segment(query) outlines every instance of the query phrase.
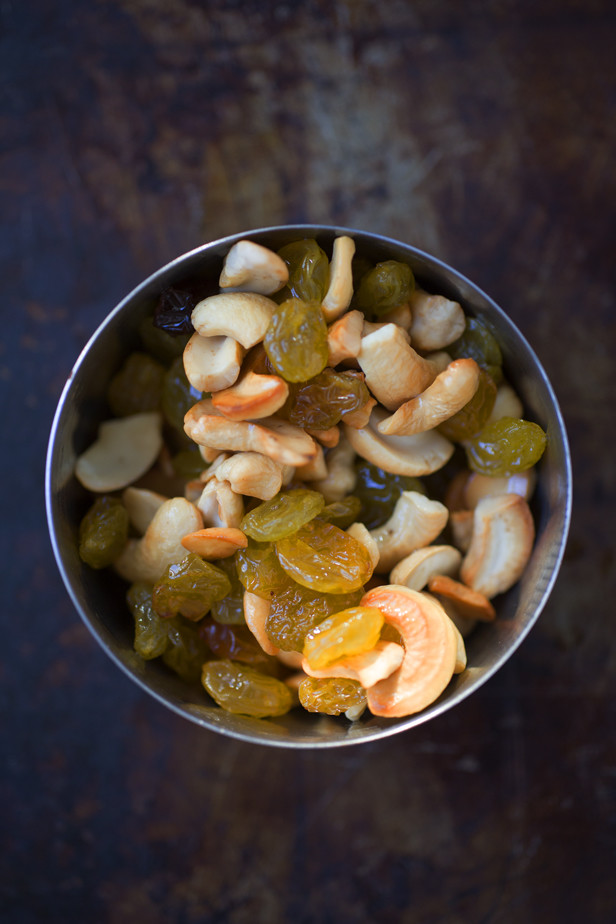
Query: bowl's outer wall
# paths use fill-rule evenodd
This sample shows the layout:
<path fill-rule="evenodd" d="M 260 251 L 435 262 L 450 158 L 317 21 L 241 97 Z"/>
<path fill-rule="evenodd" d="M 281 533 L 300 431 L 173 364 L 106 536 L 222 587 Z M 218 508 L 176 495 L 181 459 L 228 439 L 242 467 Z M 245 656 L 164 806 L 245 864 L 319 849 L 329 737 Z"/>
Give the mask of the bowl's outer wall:
<path fill-rule="evenodd" d="M 538 358 L 507 315 L 466 278 L 436 259 L 405 244 L 357 230 L 299 225 L 249 231 L 207 244 L 171 262 L 130 293 L 105 320 L 82 351 L 61 396 L 50 437 L 46 482 L 48 518 L 55 555 L 67 588 L 80 615 L 105 651 L 130 677 L 169 708 L 212 730 L 257 743 L 296 747 L 324 747 L 370 741 L 413 727 L 439 714 L 463 700 L 498 670 L 522 641 L 538 617 L 551 590 L 561 562 L 569 526 L 571 502 L 571 473 L 568 443 L 557 401 Z M 233 243 L 245 237 L 276 249 L 288 242 L 314 236 L 327 252 L 338 234 L 348 234 L 355 239 L 357 253 L 376 261 L 393 258 L 408 262 L 424 287 L 460 301 L 467 312 L 486 320 L 502 346 L 507 376 L 523 399 L 529 418 L 538 421 L 548 432 L 548 448 L 540 466 L 540 476 L 533 507 L 537 529 L 537 543 L 521 583 L 498 600 L 499 621 L 487 627 L 480 626 L 467 641 L 469 669 L 455 677 L 439 700 L 420 714 L 393 721 L 370 716 L 354 723 L 313 716 L 296 709 L 280 719 L 258 720 L 232 715 L 211 704 L 201 687 L 191 689 L 157 662 L 143 662 L 133 651 L 132 623 L 125 604 L 125 584 L 112 574 L 96 572 L 82 564 L 77 553 L 77 526 L 90 498 L 72 475 L 76 458 L 95 438 L 98 424 L 108 413 L 103 388 L 130 350 L 138 345 L 137 325 L 152 311 L 161 291 L 186 279 L 203 281 L 203 295 L 216 292 L 222 259 Z"/>

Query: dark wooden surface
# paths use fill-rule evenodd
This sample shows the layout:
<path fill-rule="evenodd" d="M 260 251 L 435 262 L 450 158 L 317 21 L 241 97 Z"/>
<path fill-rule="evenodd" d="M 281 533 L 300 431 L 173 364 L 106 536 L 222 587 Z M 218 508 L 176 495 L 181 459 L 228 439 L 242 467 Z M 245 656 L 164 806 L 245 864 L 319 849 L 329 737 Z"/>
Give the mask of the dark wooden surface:
<path fill-rule="evenodd" d="M 450 2 L 443 0 L 310 0 L 286 3 L 179 0 L 32 0 L 0 6 L 0 144 L 2 324 L 2 724 L 3 728 L 0 917 L 5 922 L 179 922 L 421 922 L 496 924 L 613 921 L 616 917 L 615 747 L 616 597 L 614 550 L 615 201 L 616 16 L 609 0 Z M 58 576 L 47 536 L 42 494 L 44 455 L 55 404 L 78 350 L 116 302 L 150 272 L 187 249 L 228 232 L 304 219 L 369 229 L 404 239 L 456 265 L 503 305 L 539 353 L 559 396 L 572 441 L 576 494 L 570 543 L 559 581 L 542 618 L 513 660 L 478 693 L 445 717 L 378 745 L 312 754 L 253 747 L 208 733 L 166 711 L 121 675 L 79 622 Z"/>

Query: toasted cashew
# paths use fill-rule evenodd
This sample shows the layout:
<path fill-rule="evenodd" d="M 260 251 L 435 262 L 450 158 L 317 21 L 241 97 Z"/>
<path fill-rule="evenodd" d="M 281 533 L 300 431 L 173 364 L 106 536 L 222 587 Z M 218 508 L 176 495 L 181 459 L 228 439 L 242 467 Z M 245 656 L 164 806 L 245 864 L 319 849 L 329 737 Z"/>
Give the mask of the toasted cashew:
<path fill-rule="evenodd" d="M 327 470 L 327 476 L 322 480 L 314 482 L 314 487 L 324 496 L 326 503 L 332 503 L 341 500 L 354 490 L 356 479 L 356 475 L 353 465 L 355 453 L 349 442 L 342 437 L 337 446 L 328 452 L 326 460 Z"/>
<path fill-rule="evenodd" d="M 302 661 L 302 669 L 309 676 L 317 678 L 344 678 L 356 680 L 366 689 L 373 686 L 378 682 L 388 677 L 401 666 L 405 653 L 404 648 L 398 643 L 387 641 L 379 641 L 372 649 L 361 654 L 344 657 L 320 669 L 313 669 L 305 657 Z"/>
<path fill-rule="evenodd" d="M 360 522 L 355 522 L 346 530 L 347 534 L 365 546 L 368 551 L 370 558 L 373 572 L 377 569 L 380 556 L 379 545 L 365 525 Z"/>
<path fill-rule="evenodd" d="M 435 574 L 457 576 L 462 560 L 462 556 L 458 549 L 448 545 L 428 545 L 422 548 L 417 549 L 397 563 L 390 575 L 390 583 L 406 586 L 413 590 L 420 591 L 426 587 Z"/>
<path fill-rule="evenodd" d="M 459 303 L 448 299 L 441 295 L 431 295 L 420 289 L 414 289 L 409 299 L 413 318 L 410 327 L 411 341 L 416 348 L 423 351 L 439 350 L 455 341 L 463 334 L 466 324 L 465 314 Z"/>
<path fill-rule="evenodd" d="M 202 528 L 203 524 L 202 516 L 197 508 L 184 498 L 176 497 L 165 501 L 157 511 L 141 539 L 129 539 L 123 551 L 114 563 L 115 570 L 126 580 L 132 583 L 139 581 L 154 583 L 159 579 L 169 565 L 180 561 L 188 555 L 180 540 L 187 534 Z"/>
<path fill-rule="evenodd" d="M 371 530 L 370 534 L 377 544 L 379 551 L 379 560 L 377 568 L 380 573 L 389 572 L 396 563 L 416 549 L 425 546 L 438 536 L 447 523 L 448 509 L 438 501 L 431 500 L 418 492 L 404 491 L 397 500 L 394 510 L 387 522 L 377 529 Z"/>
<path fill-rule="evenodd" d="M 124 491 L 122 495 L 122 501 L 128 513 L 130 522 L 133 527 L 140 535 L 144 534 L 157 511 L 168 498 L 163 495 L 153 491 L 129 486 Z"/>
<path fill-rule="evenodd" d="M 229 557 L 239 549 L 247 547 L 247 539 L 244 533 L 237 528 L 209 527 L 187 534 L 182 540 L 182 545 L 189 551 L 199 555 L 206 560 L 215 560 Z"/>
<path fill-rule="evenodd" d="M 233 491 L 229 482 L 213 477 L 205 486 L 198 501 L 197 505 L 203 516 L 204 524 L 209 527 L 228 527 L 239 528 L 244 514 L 244 505 L 242 496 Z"/>
<path fill-rule="evenodd" d="M 77 460 L 75 467 L 75 475 L 84 487 L 94 492 L 108 492 L 122 489 L 133 483 L 148 471 L 154 463 L 162 448 L 162 418 L 158 412 L 146 412 L 106 421 L 100 425 L 96 440 Z"/>
<path fill-rule="evenodd" d="M 343 315 L 328 328 L 328 366 L 334 367 L 344 360 L 356 358 L 360 352 L 364 320 L 363 314 L 357 310 L 352 310 Z"/>
<path fill-rule="evenodd" d="M 372 589 L 362 598 L 361 605 L 378 607 L 386 620 L 399 631 L 405 648 L 405 655 L 400 667 L 386 679 L 367 689 L 368 707 L 373 714 L 388 717 L 401 717 L 421 711 L 437 699 L 449 683 L 459 660 L 460 635 L 439 603 L 428 596 L 398 585 L 386 585 Z"/>
<path fill-rule="evenodd" d="M 322 309 L 326 322 L 332 322 L 346 311 L 351 301 L 353 293 L 352 262 L 355 251 L 355 244 L 352 238 L 344 236 L 334 239 L 332 256 L 330 267 L 330 281 L 328 290 L 322 302 Z"/>
<path fill-rule="evenodd" d="M 194 388 L 201 392 L 210 392 L 228 388 L 235 382 L 239 375 L 244 351 L 243 347 L 233 338 L 221 336 L 204 337 L 195 332 L 188 342 L 183 353 L 183 363 L 187 379 Z"/>
<path fill-rule="evenodd" d="M 340 430 L 337 425 L 324 430 L 315 430 L 307 428 L 306 432 L 326 448 L 333 448 L 338 445 L 340 438 Z"/>
<path fill-rule="evenodd" d="M 226 454 L 221 454 L 223 458 L 220 464 L 213 463 L 209 470 L 204 474 L 204 481 L 209 481 L 211 477 L 215 477 L 221 481 L 227 481 L 236 494 L 254 497 L 264 500 L 269 500 L 279 492 L 283 482 L 283 465 L 260 453 L 252 452 L 240 452 L 225 458 Z"/>
<path fill-rule="evenodd" d="M 495 610 L 485 595 L 446 575 L 435 575 L 430 578 L 428 586 L 429 591 L 439 597 L 445 597 L 453 602 L 456 610 L 461 616 L 471 619 L 487 622 L 493 621 L 496 615 Z"/>
<path fill-rule="evenodd" d="M 244 613 L 246 624 L 258 642 L 265 653 L 271 655 L 278 655 L 279 651 L 277 647 L 271 642 L 265 628 L 266 623 L 271 607 L 271 603 L 267 600 L 246 590 L 243 599 Z"/>
<path fill-rule="evenodd" d="M 401 404 L 425 390 L 436 376 L 432 365 L 416 353 L 406 340 L 403 329 L 394 324 L 387 324 L 362 338 L 361 348 L 357 358 L 360 366 L 366 377 L 367 384 L 374 397 L 389 410 L 396 410 Z"/>
<path fill-rule="evenodd" d="M 225 258 L 219 281 L 220 288 L 251 292 L 267 295 L 277 292 L 287 283 L 289 274 L 286 263 L 274 251 L 248 240 L 242 240 L 233 245 Z"/>
<path fill-rule="evenodd" d="M 506 494 L 482 499 L 475 508 L 471 543 L 461 568 L 461 579 L 470 587 L 481 592 L 490 598 L 507 590 L 519 580 L 531 554 L 535 535 L 534 522 L 527 503 L 520 495 Z"/>
<path fill-rule="evenodd" d="M 429 474 L 443 467 L 454 453 L 454 444 L 434 430 L 408 436 L 386 436 L 379 433 L 377 429 L 379 423 L 387 416 L 387 412 L 378 406 L 373 409 L 368 427 L 358 430 L 343 424 L 344 434 L 355 451 L 363 458 L 390 473 L 418 477 Z"/>
<path fill-rule="evenodd" d="M 249 370 L 232 386 L 219 391 L 212 395 L 212 405 L 226 417 L 232 420 L 253 420 L 272 416 L 283 406 L 288 397 L 289 391 L 287 383 L 280 377 L 275 375 L 261 375 Z M 202 389 L 207 392 L 215 389 Z"/>
<path fill-rule="evenodd" d="M 444 371 L 439 374 L 424 392 L 401 405 L 392 416 L 382 421 L 378 426 L 379 433 L 387 434 L 411 435 L 435 428 L 458 412 L 472 399 L 479 385 L 479 367 L 472 358 L 464 358 L 452 362 Z"/>
<path fill-rule="evenodd" d="M 192 312 L 191 319 L 195 330 L 204 337 L 223 336 L 230 337 L 237 341 L 247 350 L 263 340 L 276 306 L 275 302 L 263 295 L 251 292 L 237 292 L 235 293 L 223 293 L 207 297 L 198 303 Z"/>

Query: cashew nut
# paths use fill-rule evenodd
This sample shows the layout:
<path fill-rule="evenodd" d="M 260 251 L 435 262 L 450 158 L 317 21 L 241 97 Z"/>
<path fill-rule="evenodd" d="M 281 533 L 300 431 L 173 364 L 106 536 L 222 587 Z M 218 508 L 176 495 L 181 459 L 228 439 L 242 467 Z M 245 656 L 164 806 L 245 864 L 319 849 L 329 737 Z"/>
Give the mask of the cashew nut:
<path fill-rule="evenodd" d="M 122 495 L 122 501 L 128 513 L 130 522 L 133 527 L 140 535 L 144 534 L 157 511 L 168 498 L 163 495 L 153 491 L 129 486 L 124 491 Z"/>
<path fill-rule="evenodd" d="M 361 600 L 361 606 L 374 606 L 381 610 L 386 621 L 399 631 L 406 650 L 401 666 L 388 677 L 367 690 L 368 707 L 375 716 L 400 717 L 421 711 L 437 699 L 450 682 L 459 659 L 458 650 L 461 638 L 454 625 L 438 602 L 429 596 L 399 585 L 385 585 L 370 590 Z"/>
<path fill-rule="evenodd" d="M 320 444 L 316 444 L 317 448 L 316 454 L 310 461 L 303 465 L 295 467 L 295 477 L 302 482 L 310 482 L 321 481 L 327 478 L 328 471 L 323 449 Z"/>
<path fill-rule="evenodd" d="M 123 578 L 131 583 L 139 581 L 154 583 L 159 579 L 169 565 L 180 561 L 188 555 L 180 540 L 187 534 L 202 528 L 203 520 L 200 512 L 195 506 L 184 498 L 176 497 L 165 501 L 157 511 L 141 539 L 129 539 L 123 551 L 114 563 L 114 568 Z"/>
<path fill-rule="evenodd" d="M 288 397 L 289 391 L 287 383 L 280 377 L 275 375 L 261 375 L 249 370 L 233 385 L 228 388 L 224 386 L 211 397 L 213 407 L 226 417 L 232 420 L 250 420 L 259 419 L 271 416 L 283 406 Z M 206 391 L 213 391 L 216 389 L 202 389 Z"/>
<path fill-rule="evenodd" d="M 420 289 L 415 289 L 411 294 L 409 301 L 412 313 L 412 321 L 410 328 L 411 340 L 416 348 L 423 351 L 439 350 L 455 341 L 463 334 L 466 324 L 465 314 L 459 303 L 448 299 L 441 295 L 431 295 Z"/>
<path fill-rule="evenodd" d="M 274 251 L 248 240 L 242 240 L 233 245 L 225 258 L 219 281 L 220 287 L 227 290 L 246 291 L 267 295 L 277 292 L 288 282 L 288 269 L 286 263 Z"/>
<path fill-rule="evenodd" d="M 406 333 L 410 333 L 410 328 L 412 320 L 412 314 L 410 304 L 404 303 L 380 316 L 381 323 L 394 323 L 403 329 Z"/>
<path fill-rule="evenodd" d="M 523 406 L 520 399 L 512 387 L 508 383 L 504 382 L 498 387 L 494 406 L 486 424 L 487 425 L 494 422 L 505 416 L 514 417 L 520 419 L 523 415 Z"/>
<path fill-rule="evenodd" d="M 315 482 L 314 486 L 323 496 L 327 504 L 342 500 L 355 488 L 356 476 L 353 466 L 353 462 L 355 458 L 355 453 L 349 442 L 342 437 L 337 446 L 328 452 L 326 461 L 327 469 L 327 476 L 322 480 Z"/>
<path fill-rule="evenodd" d="M 122 489 L 135 482 L 151 468 L 160 452 L 163 444 L 161 432 L 162 424 L 161 414 L 155 412 L 146 412 L 106 421 L 100 425 L 96 441 L 76 460 L 75 475 L 84 487 L 94 492 L 108 492 Z"/>
<path fill-rule="evenodd" d="M 204 337 L 195 332 L 188 342 L 183 353 L 183 363 L 186 376 L 191 385 L 200 392 L 210 392 L 225 389 L 233 384 L 238 377 L 244 353 L 242 346 L 231 337 L 220 336 Z"/>
<path fill-rule="evenodd" d="M 237 528 L 209 527 L 190 533 L 183 537 L 182 544 L 188 551 L 199 555 L 206 560 L 215 560 L 232 556 L 238 549 L 247 547 L 247 539 L 244 533 Z"/>
<path fill-rule="evenodd" d="M 396 410 L 401 404 L 425 390 L 435 377 L 433 366 L 419 355 L 407 342 L 404 331 L 395 324 L 387 324 L 362 338 L 360 351 L 357 358 L 371 392 L 378 401 L 390 410 Z"/>
<path fill-rule="evenodd" d="M 369 424 L 365 428 L 358 430 L 343 424 L 345 436 L 355 451 L 363 458 L 390 473 L 418 477 L 429 474 L 443 467 L 454 453 L 454 444 L 434 430 L 408 436 L 386 436 L 379 433 L 377 429 L 380 422 L 387 416 L 387 412 L 378 406 L 373 409 Z"/>
<path fill-rule="evenodd" d="M 377 570 L 380 554 L 379 548 L 378 544 L 364 524 L 360 522 L 355 522 L 346 530 L 347 534 L 362 544 L 368 551 L 373 572 Z"/>
<path fill-rule="evenodd" d="M 449 523 L 454 544 L 462 553 L 466 553 L 469 549 L 472 537 L 474 519 L 472 510 L 458 510 L 450 512 Z"/>
<path fill-rule="evenodd" d="M 424 589 L 434 575 L 440 575 L 457 576 L 462 560 L 462 556 L 458 549 L 448 545 L 428 545 L 415 551 L 398 562 L 391 572 L 390 583 L 402 585 L 419 592 Z"/>
<path fill-rule="evenodd" d="M 439 597 L 444 597 L 452 601 L 457 612 L 465 618 L 487 622 L 494 621 L 496 614 L 493 607 L 485 595 L 446 575 L 435 575 L 429 579 L 428 590 Z"/>
<path fill-rule="evenodd" d="M 411 435 L 435 428 L 461 410 L 474 397 L 479 384 L 479 367 L 472 358 L 463 358 L 452 362 L 443 372 L 439 373 L 425 391 L 400 406 L 392 416 L 382 421 L 378 426 L 379 433 L 387 434 Z"/>
<path fill-rule="evenodd" d="M 328 328 L 328 366 L 334 367 L 344 360 L 356 358 L 360 352 L 364 320 L 363 314 L 357 310 L 352 310 L 343 315 Z"/>
<path fill-rule="evenodd" d="M 482 498 L 489 496 L 508 494 L 517 494 L 528 501 L 532 495 L 536 482 L 536 471 L 534 467 L 525 471 L 508 476 L 491 476 L 473 472 L 469 476 L 464 488 L 464 494 L 466 505 L 469 509 L 474 509 Z"/>
<path fill-rule="evenodd" d="M 283 477 L 283 466 L 263 454 L 255 452 L 240 452 L 229 457 L 224 457 L 218 466 L 214 463 L 204 475 L 204 481 L 209 481 L 211 477 L 215 477 L 221 481 L 227 481 L 236 494 L 254 497 L 264 500 L 268 500 L 275 496 L 281 489 Z"/>
<path fill-rule="evenodd" d="M 245 591 L 243 598 L 244 614 L 247 626 L 254 636 L 265 653 L 271 655 L 277 655 L 279 652 L 278 648 L 271 642 L 265 628 L 266 623 L 271 607 L 270 601 L 248 591 Z"/>
<path fill-rule="evenodd" d="M 397 500 L 394 510 L 387 522 L 380 527 L 369 532 L 376 542 L 379 550 L 378 572 L 383 573 L 389 572 L 395 564 L 413 551 L 426 545 L 433 541 L 445 527 L 449 513 L 446 507 L 438 501 L 430 499 L 416 491 L 404 491 Z"/>
<path fill-rule="evenodd" d="M 215 527 L 228 527 L 239 528 L 244 514 L 244 504 L 242 496 L 234 491 L 228 481 L 220 480 L 216 477 L 212 477 L 205 486 L 197 503 L 197 507 L 201 511 L 205 525 Z"/>
<path fill-rule="evenodd" d="M 340 438 L 340 430 L 337 425 L 324 430 L 314 430 L 307 427 L 306 432 L 321 444 L 327 448 L 333 448 L 338 445 Z"/>
<path fill-rule="evenodd" d="M 401 666 L 405 653 L 402 645 L 389 641 L 380 641 L 371 649 L 361 654 L 344 657 L 320 669 L 313 669 L 306 658 L 302 658 L 302 669 L 309 676 L 317 678 L 344 678 L 356 680 L 366 689 L 373 686 L 380 681 L 388 677 Z"/>
<path fill-rule="evenodd" d="M 246 350 L 263 340 L 276 306 L 275 302 L 265 296 L 252 292 L 237 292 L 235 293 L 223 293 L 207 297 L 198 303 L 193 310 L 191 318 L 195 330 L 204 337 L 223 336 L 230 337 L 239 342 Z"/>
<path fill-rule="evenodd" d="M 326 322 L 333 321 L 346 311 L 351 301 L 353 293 L 352 262 L 355 251 L 355 244 L 353 239 L 347 236 L 342 236 L 335 239 L 333 245 L 332 258 L 330 264 L 330 281 L 328 289 L 322 303 L 322 309 Z"/>
<path fill-rule="evenodd" d="M 462 565 L 460 575 L 465 584 L 490 598 L 507 590 L 520 579 L 532 551 L 535 533 L 533 518 L 527 503 L 523 498 L 513 493 L 480 499 L 474 512 L 473 529 L 471 544 Z"/>

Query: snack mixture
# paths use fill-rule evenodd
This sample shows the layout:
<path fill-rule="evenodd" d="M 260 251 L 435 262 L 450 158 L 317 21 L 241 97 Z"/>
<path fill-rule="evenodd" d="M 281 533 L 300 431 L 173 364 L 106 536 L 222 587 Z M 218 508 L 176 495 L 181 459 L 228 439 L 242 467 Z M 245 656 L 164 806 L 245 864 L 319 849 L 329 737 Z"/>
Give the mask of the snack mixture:
<path fill-rule="evenodd" d="M 534 523 L 528 504 L 547 437 L 537 424 L 524 420 L 521 401 L 504 377 L 500 347 L 488 328 L 454 301 L 419 289 L 410 267 L 392 259 L 373 265 L 356 256 L 352 238 L 339 236 L 329 257 L 315 240 L 298 240 L 276 253 L 247 239 L 232 246 L 225 258 L 216 294 L 168 289 L 140 330 L 144 348 L 129 355 L 107 390 L 111 415 L 76 465 L 76 478 L 97 497 L 79 527 L 80 556 L 92 568 L 112 567 L 127 583 L 127 604 L 134 621 L 135 651 L 146 660 L 159 658 L 188 683 L 199 682 L 222 709 L 255 717 L 278 716 L 301 704 L 307 710 L 358 719 L 366 708 L 375 716 L 398 717 L 416 713 L 434 702 L 466 664 L 464 639 L 477 623 L 498 618 L 491 600 L 513 586 L 521 577 L 534 544 Z"/>

